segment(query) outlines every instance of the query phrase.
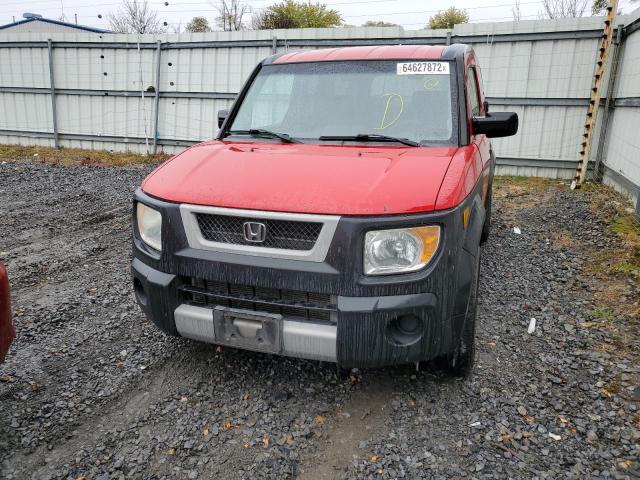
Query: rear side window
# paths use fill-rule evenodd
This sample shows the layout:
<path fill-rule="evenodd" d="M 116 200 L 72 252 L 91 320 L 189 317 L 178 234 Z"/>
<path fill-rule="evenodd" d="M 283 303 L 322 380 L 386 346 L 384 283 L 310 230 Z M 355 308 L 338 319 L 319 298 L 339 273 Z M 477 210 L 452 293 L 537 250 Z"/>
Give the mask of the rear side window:
<path fill-rule="evenodd" d="M 477 85 L 478 85 L 476 71 L 474 67 L 469 67 L 468 71 L 467 82 L 467 93 L 469 97 L 469 102 L 471 106 L 471 112 L 472 116 L 480 116 L 480 104 Z"/>

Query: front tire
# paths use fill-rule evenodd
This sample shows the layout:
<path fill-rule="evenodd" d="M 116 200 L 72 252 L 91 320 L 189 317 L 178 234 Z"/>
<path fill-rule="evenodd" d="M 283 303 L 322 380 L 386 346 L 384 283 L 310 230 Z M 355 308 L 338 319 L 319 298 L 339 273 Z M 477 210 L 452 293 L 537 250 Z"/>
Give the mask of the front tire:
<path fill-rule="evenodd" d="M 461 335 L 456 349 L 451 353 L 440 358 L 437 365 L 448 374 L 458 377 L 465 377 L 469 376 L 473 369 L 475 362 L 475 344 L 477 304 L 480 264 L 480 247 L 477 252 L 475 268 L 472 280 L 465 319 Z"/>

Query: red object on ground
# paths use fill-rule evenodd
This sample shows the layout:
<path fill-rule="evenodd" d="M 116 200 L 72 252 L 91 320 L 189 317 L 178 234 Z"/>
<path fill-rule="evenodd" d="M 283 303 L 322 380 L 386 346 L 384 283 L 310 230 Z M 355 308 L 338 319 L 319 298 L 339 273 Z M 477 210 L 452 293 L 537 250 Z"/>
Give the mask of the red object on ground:
<path fill-rule="evenodd" d="M 8 276 L 5 267 L 0 262 L 0 362 L 4 361 L 7 352 L 12 341 L 15 337 L 15 331 L 11 316 Z"/>

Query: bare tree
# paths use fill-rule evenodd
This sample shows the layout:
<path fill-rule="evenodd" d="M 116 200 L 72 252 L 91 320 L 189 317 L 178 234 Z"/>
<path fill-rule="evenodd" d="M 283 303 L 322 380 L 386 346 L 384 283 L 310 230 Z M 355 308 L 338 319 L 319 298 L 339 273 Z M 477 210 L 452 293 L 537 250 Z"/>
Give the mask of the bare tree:
<path fill-rule="evenodd" d="M 116 13 L 112 13 L 108 15 L 108 20 L 113 31 L 119 33 L 137 33 L 141 34 L 148 33 L 162 33 L 166 31 L 166 27 L 160 19 L 157 11 L 151 9 L 147 0 L 123 0 L 123 3 Z"/>
<path fill-rule="evenodd" d="M 251 9 L 248 5 L 242 3 L 238 0 L 220 0 L 219 4 L 216 7 L 218 11 L 219 15 L 216 19 L 217 25 L 225 31 L 235 31 L 244 29 L 243 18 L 245 15 L 250 13 Z"/>
<path fill-rule="evenodd" d="M 589 0 L 543 0 L 544 15 L 550 19 L 582 17 L 589 4 Z"/>
<path fill-rule="evenodd" d="M 60 21 L 65 22 L 67 21 L 64 11 L 64 5 L 63 0 L 60 0 L 61 8 L 61 14 L 59 18 Z"/>
<path fill-rule="evenodd" d="M 521 10 L 520 5 L 520 0 L 516 0 L 514 5 L 512 8 L 512 12 L 513 18 L 515 22 L 519 22 L 522 18 Z"/>

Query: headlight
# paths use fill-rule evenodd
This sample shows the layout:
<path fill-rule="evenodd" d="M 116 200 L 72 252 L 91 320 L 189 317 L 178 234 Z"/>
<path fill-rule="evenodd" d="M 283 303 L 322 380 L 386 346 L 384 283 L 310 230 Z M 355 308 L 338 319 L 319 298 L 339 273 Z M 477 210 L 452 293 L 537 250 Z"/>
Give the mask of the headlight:
<path fill-rule="evenodd" d="M 156 250 L 161 251 L 162 242 L 161 241 L 162 217 L 160 212 L 142 203 L 138 202 L 136 211 L 137 215 L 137 220 L 138 230 L 143 241 L 149 246 Z"/>
<path fill-rule="evenodd" d="M 372 231 L 367 232 L 365 237 L 364 258 L 364 270 L 366 275 L 375 275 L 401 273 L 417 271 L 427 265 L 437 250 L 440 238 L 440 226 L 424 226 L 420 227 Z"/>

